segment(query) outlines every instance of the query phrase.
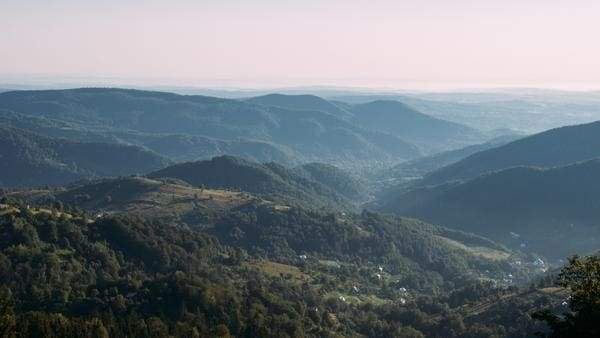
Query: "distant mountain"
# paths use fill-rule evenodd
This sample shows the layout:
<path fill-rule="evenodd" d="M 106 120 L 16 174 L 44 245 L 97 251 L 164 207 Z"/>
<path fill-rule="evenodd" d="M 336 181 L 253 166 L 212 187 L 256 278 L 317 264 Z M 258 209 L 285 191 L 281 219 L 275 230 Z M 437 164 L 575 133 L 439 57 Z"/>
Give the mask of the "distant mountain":
<path fill-rule="evenodd" d="M 477 233 L 501 242 L 518 246 L 524 245 L 523 249 L 540 253 L 556 259 L 577 253 L 584 253 L 595 251 L 600 245 L 600 160 L 591 160 L 567 166 L 548 169 L 525 167 L 518 167 L 490 173 L 463 183 L 454 183 L 393 194 L 381 201 L 380 209 L 398 214 L 416 217 L 441 225 Z"/>
<path fill-rule="evenodd" d="M 319 168 L 305 169 L 292 169 L 273 163 L 262 164 L 244 159 L 230 156 L 214 157 L 212 160 L 192 162 L 177 164 L 149 174 L 149 178 L 176 178 L 195 186 L 211 188 L 240 190 L 267 197 L 274 200 L 314 207 L 328 206 L 333 207 L 347 207 L 353 192 L 357 191 L 361 188 L 352 185 L 354 181 L 341 170 L 329 170 L 325 176 L 323 168 Z M 304 175 L 305 171 L 312 174 Z"/>
<path fill-rule="evenodd" d="M 274 94 L 267 94 L 269 95 L 260 96 L 248 99 L 245 101 L 268 106 L 273 106 L 296 110 L 307 110 L 327 112 L 328 113 L 341 118 L 348 119 L 352 117 L 352 114 L 342 106 L 336 103 L 328 101 L 320 97 L 313 95 L 296 95 Z"/>
<path fill-rule="evenodd" d="M 527 166 L 548 167 L 561 166 L 600 157 L 600 121 L 594 123 L 558 128 L 520 139 L 502 146 L 474 154 L 456 163 L 450 165 L 428 175 L 420 184 L 437 184 L 454 180 L 462 180 L 474 178 L 484 173 L 517 166 Z"/>
<path fill-rule="evenodd" d="M 377 100 L 393 100 L 402 102 L 425 114 L 446 120 L 466 125 L 485 132 L 500 128 L 506 128 L 528 133 L 534 133 L 566 125 L 587 123 L 600 119 L 600 101 L 597 92 L 585 91 L 541 91 L 524 89 L 509 91 L 502 90 L 494 91 L 432 93 L 372 94 L 351 94 L 326 96 L 328 99 L 356 104 L 369 102 Z"/>
<path fill-rule="evenodd" d="M 90 88 L 67 90 L 17 91 L 0 94 L 0 108 L 4 113 L 4 120 L 37 128 L 37 132 L 60 133 L 67 131 L 87 141 L 86 137 L 116 139 L 120 142 L 136 144 L 160 151 L 162 155 L 169 156 L 173 159 L 191 159 L 199 153 L 211 153 L 211 145 L 205 150 L 197 150 L 202 144 L 214 140 L 225 144 L 215 155 L 227 153 L 228 147 L 237 148 L 237 154 L 263 160 L 263 152 L 272 153 L 274 158 L 292 157 L 294 162 L 310 162 L 315 161 L 339 164 L 346 166 L 376 166 L 383 162 L 390 162 L 418 157 L 420 153 L 417 147 L 396 136 L 363 128 L 325 111 L 319 110 L 298 110 L 243 101 L 201 96 L 186 96 L 169 93 L 107 88 Z M 182 142 L 190 141 L 200 146 L 185 147 L 169 146 L 173 141 Z M 52 128 L 45 127 L 41 121 L 51 121 Z M 166 145 L 159 144 L 165 136 Z M 274 154 L 282 151 L 286 154 Z M 335 107 L 332 103 L 329 108 Z"/>
<path fill-rule="evenodd" d="M 329 101 L 313 95 L 293 95 L 271 94 L 248 99 L 248 102 L 297 110 L 313 110 L 326 112 L 350 121 L 358 125 L 374 130 L 391 134 L 415 144 L 419 145 L 424 152 L 428 153 L 455 148 L 483 141 L 486 137 L 474 129 L 462 125 L 426 115 L 401 102 L 393 100 L 375 100 L 371 102 L 356 104 L 350 104 L 338 101 Z"/>
<path fill-rule="evenodd" d="M 10 128 L 0 127 L 0 186 L 9 187 L 14 187 L 48 185 L 63 185 L 80 179 L 98 177 L 128 175 L 138 173 L 144 173 L 161 168 L 169 164 L 167 160 L 156 154 L 137 147 L 114 144 L 100 143 L 89 143 L 69 141 L 64 139 L 50 138 L 22 130 Z"/>
<path fill-rule="evenodd" d="M 447 150 L 484 141 L 486 137 L 474 129 L 460 124 L 443 120 L 426 115 L 400 102 L 391 100 L 380 100 L 367 103 L 354 105 L 351 110 L 354 114 L 353 121 L 357 124 L 371 129 L 389 133 L 395 135 L 420 146 L 422 150 L 429 153 L 438 151 Z"/>

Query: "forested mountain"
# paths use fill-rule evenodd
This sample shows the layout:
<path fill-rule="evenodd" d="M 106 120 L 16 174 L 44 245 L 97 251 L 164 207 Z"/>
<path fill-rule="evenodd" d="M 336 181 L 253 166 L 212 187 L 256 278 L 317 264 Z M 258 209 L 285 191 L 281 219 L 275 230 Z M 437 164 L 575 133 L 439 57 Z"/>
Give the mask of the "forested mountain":
<path fill-rule="evenodd" d="M 514 245 L 528 251 L 537 252 L 554 259 L 562 258 L 577 253 L 587 253 L 597 250 L 600 244 L 600 160 L 592 160 L 562 167 L 547 169 L 519 167 L 494 172 L 463 183 L 452 183 L 388 195 L 381 203 L 380 209 L 400 214 L 417 217 L 433 223 L 485 235 L 501 242 Z"/>
<path fill-rule="evenodd" d="M 174 159 L 192 159 L 199 154 L 207 153 L 209 157 L 229 152 L 228 146 L 241 155 L 261 160 L 272 156 L 271 160 L 289 157 L 298 162 L 316 161 L 343 164 L 349 167 L 372 166 L 378 163 L 410 159 L 421 155 L 418 149 L 398 136 L 365 129 L 330 113 L 319 110 L 298 110 L 243 101 L 200 96 L 187 96 L 168 93 L 133 90 L 100 88 L 85 89 L 7 92 L 0 94 L 0 108 L 4 121 L 22 125 L 29 124 L 37 128 L 36 132 L 69 133 L 81 138 L 93 137 L 95 141 L 100 137 L 106 140 L 114 140 L 146 146 Z M 200 150 L 196 147 L 178 147 L 188 142 L 198 146 L 212 141 L 217 144 L 225 144 L 225 149 L 214 145 L 205 150 Z M 48 119 L 56 128 L 49 128 L 40 122 Z"/>
<path fill-rule="evenodd" d="M 462 147 L 469 144 L 479 143 L 485 140 L 484 136 L 474 129 L 456 123 L 443 120 L 426 115 L 400 102 L 391 100 L 387 101 L 381 100 L 352 106 L 352 110 L 354 114 L 353 121 L 359 125 L 373 129 L 393 134 L 420 146 L 426 152 L 432 152 Z"/>
<path fill-rule="evenodd" d="M 352 202 L 360 202 L 364 197 L 358 182 L 346 173 L 336 168 L 311 165 L 294 169 L 285 167 L 275 163 L 268 163 L 264 164 L 230 156 L 221 156 L 209 160 L 177 164 L 149 174 L 149 178 L 176 178 L 193 185 L 214 188 L 234 189 L 270 197 L 282 201 L 316 207 L 326 206 L 333 207 L 346 207 Z"/>
<path fill-rule="evenodd" d="M 484 173 L 516 166 L 526 166 L 549 167 L 560 166 L 600 157 L 600 121 L 594 123 L 558 128 L 520 139 L 502 146 L 475 154 L 435 172 L 425 178 L 422 184 L 437 184 L 449 181 L 474 178 Z"/>
<path fill-rule="evenodd" d="M 133 146 L 103 143 L 89 143 L 70 141 L 65 139 L 49 138 L 19 129 L 0 127 L 0 187 L 16 187 L 50 185 L 61 185 L 86 178 L 128 175 L 138 173 L 144 173 L 161 168 L 169 164 L 167 160 L 156 154 Z"/>

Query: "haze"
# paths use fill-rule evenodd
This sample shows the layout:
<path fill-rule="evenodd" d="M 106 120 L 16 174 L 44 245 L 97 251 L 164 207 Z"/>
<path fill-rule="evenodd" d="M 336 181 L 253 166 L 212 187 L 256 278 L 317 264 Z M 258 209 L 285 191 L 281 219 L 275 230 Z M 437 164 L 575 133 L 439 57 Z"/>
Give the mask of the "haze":
<path fill-rule="evenodd" d="M 600 45 L 595 42 L 600 28 L 600 3 L 596 1 L 559 1 L 538 0 L 522 1 L 415 0 L 409 1 L 233 1 L 187 1 L 27 1 L 3 0 L 0 4 L 0 47 L 0 74 L 5 80 L 22 76 L 77 77 L 107 77 L 186 84 L 250 86 L 301 85 L 319 85 L 413 87 L 434 85 L 463 86 L 538 86 L 572 88 L 596 88 L 600 80 Z"/>

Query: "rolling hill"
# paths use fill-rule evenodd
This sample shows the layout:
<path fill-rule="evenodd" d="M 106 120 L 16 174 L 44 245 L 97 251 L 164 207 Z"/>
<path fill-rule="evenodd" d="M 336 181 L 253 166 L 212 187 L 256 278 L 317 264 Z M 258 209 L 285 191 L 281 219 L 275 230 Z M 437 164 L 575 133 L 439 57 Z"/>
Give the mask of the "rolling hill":
<path fill-rule="evenodd" d="M 600 122 L 591 123 L 554 129 L 517 140 L 502 146 L 477 153 L 432 173 L 424 178 L 420 185 L 433 185 L 455 180 L 464 180 L 474 178 L 484 173 L 519 166 L 525 166 L 548 167 L 561 166 L 600 157 Z"/>
<path fill-rule="evenodd" d="M 390 212 L 420 218 L 433 223 L 480 234 L 501 242 L 557 259 L 577 253 L 583 254 L 596 250 L 600 244 L 600 160 L 591 160 L 566 166 L 547 169 L 527 167 L 517 167 L 490 173 L 462 183 L 452 183 L 431 187 L 425 187 L 389 195 L 381 202 L 380 209 Z"/>
<path fill-rule="evenodd" d="M 62 185 L 82 179 L 100 177 L 129 175 L 137 173 L 144 173 L 161 168 L 169 164 L 167 160 L 155 153 L 137 147 L 105 143 L 86 143 L 46 137 L 19 129 L 0 127 L 0 186 L 7 187 L 39 186 L 44 185 Z"/>

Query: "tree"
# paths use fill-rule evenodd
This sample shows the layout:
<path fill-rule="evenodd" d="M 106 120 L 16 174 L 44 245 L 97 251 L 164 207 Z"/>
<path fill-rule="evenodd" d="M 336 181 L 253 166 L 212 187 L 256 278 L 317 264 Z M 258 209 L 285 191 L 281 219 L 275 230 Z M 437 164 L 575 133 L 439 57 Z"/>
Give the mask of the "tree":
<path fill-rule="evenodd" d="M 13 309 L 12 299 L 10 297 L 10 291 L 4 288 L 0 290 L 0 337 L 11 337 L 13 332 L 16 325 L 16 318 Z"/>
<path fill-rule="evenodd" d="M 546 321 L 551 330 L 549 337 L 600 337 L 600 327 L 598 324 L 600 321 L 600 258 L 595 256 L 582 257 L 575 256 L 570 258 L 568 263 L 561 271 L 558 278 L 559 285 L 569 290 L 571 295 L 569 304 L 570 312 L 560 315 L 553 314 L 549 309 L 534 314 L 535 318 Z"/>

